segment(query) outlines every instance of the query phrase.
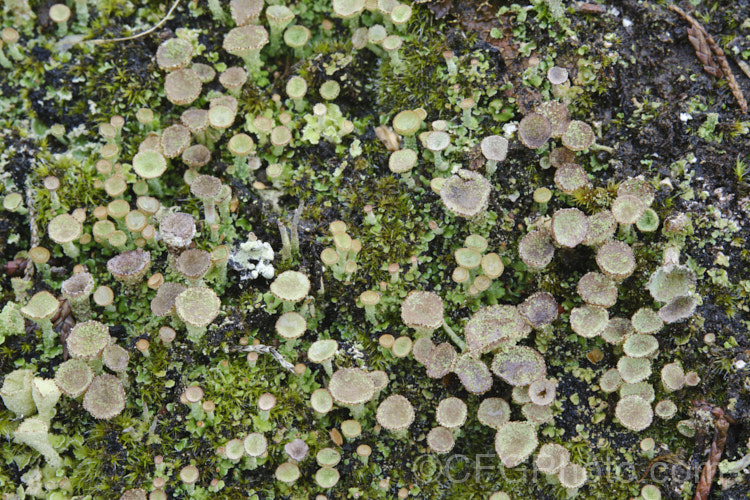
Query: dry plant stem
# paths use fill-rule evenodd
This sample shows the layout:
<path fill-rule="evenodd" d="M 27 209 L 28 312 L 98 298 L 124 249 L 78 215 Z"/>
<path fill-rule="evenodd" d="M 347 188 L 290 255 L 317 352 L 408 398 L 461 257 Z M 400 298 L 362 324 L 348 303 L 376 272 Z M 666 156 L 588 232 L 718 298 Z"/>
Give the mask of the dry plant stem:
<path fill-rule="evenodd" d="M 699 32 L 708 44 L 715 55 L 721 67 L 721 70 L 726 78 L 729 86 L 744 115 L 748 112 L 747 103 L 726 59 L 723 49 L 717 44 L 709 33 L 690 15 L 676 5 L 670 5 L 669 9 L 677 13 L 692 25 L 693 33 Z M 697 53 L 698 57 L 704 64 L 704 69 L 706 64 L 701 57 L 701 53 Z M 691 43 L 695 44 L 691 39 Z"/>
<path fill-rule="evenodd" d="M 693 26 L 687 28 L 688 38 L 696 51 L 696 55 L 703 64 L 704 71 L 717 78 L 721 78 L 723 74 L 720 68 L 717 67 L 715 62 L 713 59 L 711 50 L 701 30 Z"/>
<path fill-rule="evenodd" d="M 272 347 L 264 345 L 254 345 L 250 346 L 240 346 L 229 349 L 236 352 L 254 352 L 266 354 L 271 354 L 279 363 L 282 367 L 294 373 L 294 365 L 285 359 L 277 350 Z"/>
<path fill-rule="evenodd" d="M 148 30 L 132 36 L 119 38 L 109 39 L 98 39 L 79 42 L 80 43 L 90 42 L 91 43 L 99 44 L 111 42 L 117 42 L 130 40 L 139 38 L 148 34 L 154 31 L 166 22 L 169 17 L 179 4 L 182 0 L 175 0 L 172 6 L 164 17 L 158 23 Z"/>
<path fill-rule="evenodd" d="M 678 455 L 671 453 L 666 454 L 657 456 L 651 459 L 645 470 L 643 474 L 638 481 L 638 483 L 642 483 L 647 477 L 650 473 L 652 467 L 657 464 L 668 463 L 675 465 L 679 465 L 681 467 L 686 471 L 690 470 L 689 466 L 683 461 L 679 459 Z"/>
<path fill-rule="evenodd" d="M 702 471 L 696 490 L 694 500 L 708 500 L 712 483 L 723 453 L 727 438 L 727 433 L 730 423 L 723 409 L 715 406 L 711 412 L 716 419 L 714 439 L 712 443 L 707 461 Z"/>

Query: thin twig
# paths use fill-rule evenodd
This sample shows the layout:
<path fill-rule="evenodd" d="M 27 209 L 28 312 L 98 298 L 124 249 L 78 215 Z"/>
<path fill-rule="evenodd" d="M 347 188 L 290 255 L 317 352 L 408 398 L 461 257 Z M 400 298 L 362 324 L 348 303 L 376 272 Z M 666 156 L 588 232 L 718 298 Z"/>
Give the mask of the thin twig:
<path fill-rule="evenodd" d="M 139 34 L 126 37 L 110 39 L 103 39 L 85 40 L 78 43 L 85 43 L 87 42 L 96 44 L 100 44 L 112 42 L 118 42 L 131 40 L 136 39 L 149 34 L 157 29 L 164 24 L 172 13 L 177 7 L 180 4 L 181 0 L 175 0 L 172 6 L 164 17 L 158 23 L 148 30 Z"/>
<path fill-rule="evenodd" d="M 230 350 L 236 352 L 254 352 L 266 354 L 271 354 L 279 363 L 282 367 L 294 373 L 294 365 L 285 359 L 275 348 L 261 344 L 259 345 L 243 346 L 231 347 Z"/>
<path fill-rule="evenodd" d="M 650 460 L 643 474 L 638 481 L 638 483 L 642 483 L 646 478 L 649 474 L 652 468 L 656 465 L 660 463 L 664 464 L 667 463 L 680 466 L 686 470 L 690 469 L 683 461 L 679 459 L 677 455 L 673 453 L 668 453 L 664 455 L 657 456 Z"/>
<path fill-rule="evenodd" d="M 711 414 L 716 418 L 715 427 L 715 433 L 707 460 L 702 471 L 696 490 L 694 500 L 708 500 L 712 483 L 723 453 L 727 438 L 727 432 L 730 424 L 730 420 L 721 407 L 715 407 L 711 410 Z"/>
<path fill-rule="evenodd" d="M 714 61 L 710 47 L 701 30 L 692 26 L 687 28 L 688 38 L 696 51 L 696 55 L 703 64 L 704 71 L 717 78 L 721 78 L 723 74 Z"/>
<path fill-rule="evenodd" d="M 715 41 L 712 37 L 699 22 L 679 7 L 673 4 L 668 8 L 677 13 L 692 25 L 693 31 L 699 31 L 705 39 L 719 62 L 722 71 L 727 80 L 729 86 L 740 107 L 743 114 L 747 114 L 747 103 L 729 65 L 723 50 Z M 698 55 L 699 59 L 702 56 Z"/>

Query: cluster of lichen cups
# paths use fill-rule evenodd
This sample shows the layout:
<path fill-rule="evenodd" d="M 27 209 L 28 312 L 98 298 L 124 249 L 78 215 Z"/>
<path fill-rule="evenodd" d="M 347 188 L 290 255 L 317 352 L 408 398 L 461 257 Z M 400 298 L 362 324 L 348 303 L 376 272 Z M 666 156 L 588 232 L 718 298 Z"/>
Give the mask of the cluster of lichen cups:
<path fill-rule="evenodd" d="M 361 242 L 351 237 L 347 232 L 346 224 L 342 221 L 334 221 L 329 226 L 329 230 L 332 235 L 332 241 L 334 246 L 325 248 L 321 253 L 320 258 L 324 266 L 331 269 L 335 279 L 348 282 L 351 277 L 357 270 L 357 265 L 356 258 L 362 248 Z"/>
<path fill-rule="evenodd" d="M 246 84 L 265 77 L 262 56 L 279 53 L 282 41 L 301 59 L 311 32 L 302 25 L 292 25 L 295 15 L 286 5 L 269 5 L 264 12 L 269 31 L 261 23 L 262 1 L 232 0 L 229 11 L 235 26 L 224 35 L 223 50 L 244 60 L 244 67 L 227 67 L 217 78 L 225 92 L 203 92 L 217 77 L 213 67 L 192 61 L 195 49 L 186 32 L 162 42 L 155 61 L 165 74 L 164 95 L 172 105 L 185 108 L 178 123 L 167 125 L 152 109 L 140 109 L 136 115 L 143 137 L 133 158 L 122 158 L 124 117 L 116 116 L 100 126 L 96 186 L 111 199 L 88 214 L 82 209 L 63 213 L 55 194 L 60 179 L 45 178 L 53 212 L 45 235 L 71 260 L 81 263 L 94 246 L 110 255 L 106 269 L 127 295 L 153 294 L 150 305 L 160 341 L 167 345 L 186 332 L 186 339 L 198 348 L 211 324 L 220 315 L 230 250 L 220 243 L 230 232 L 234 197 L 228 182 L 206 172 L 219 152 L 217 146 L 239 117 L 242 91 Z M 476 412 L 477 421 L 495 431 L 495 450 L 504 467 L 512 468 L 526 461 L 539 446 L 538 429 L 554 419 L 557 380 L 548 376 L 542 349 L 524 345 L 534 332 L 537 344 L 563 321 L 581 338 L 602 337 L 621 356 L 618 364 L 603 375 L 597 384 L 603 393 L 620 392 L 614 415 L 625 428 L 638 432 L 650 426 L 654 414 L 667 420 L 676 414 L 676 405 L 667 398 L 653 404 L 656 392 L 647 382 L 660 345 L 655 336 L 665 324 L 689 319 L 697 305 L 695 273 L 679 262 L 679 249 L 665 249 L 663 265 L 652 273 L 647 287 L 660 309 L 645 304 L 629 318 L 610 318 L 608 310 L 616 304 L 619 284 L 634 272 L 638 263 L 628 242 L 659 227 L 649 182 L 635 177 L 622 182 L 610 207 L 589 215 L 576 208 L 564 208 L 534 221 L 517 250 L 528 271 L 541 274 L 558 253 L 583 246 L 593 249 L 599 269 L 581 276 L 576 289 L 582 303 L 560 316 L 558 300 L 547 292 L 534 292 L 518 305 L 498 304 L 482 307 L 468 318 L 460 335 L 446 322 L 443 299 L 432 291 L 412 290 L 403 299 L 382 281 L 378 290 L 362 290 L 358 304 L 373 325 L 388 303 L 399 302 L 402 324 L 414 335 L 382 335 L 378 344 L 394 358 L 413 357 L 433 380 L 454 373 L 468 393 L 482 396 L 493 387 L 493 375 L 512 388 L 512 402 L 521 406 L 522 421 L 511 421 L 511 404 L 499 397 L 484 397 Z M 95 419 L 111 419 L 126 407 L 128 352 L 115 344 L 106 326 L 93 319 L 90 297 L 99 308 L 111 307 L 115 294 L 109 286 L 97 286 L 91 273 L 80 269 L 62 283 L 61 292 L 77 322 L 64 344 L 71 358 L 56 367 L 54 381 L 33 376 L 32 370 L 18 370 L 6 376 L 0 395 L 8 409 L 26 418 L 13 433 L 16 440 L 37 450 L 53 468 L 63 464 L 49 440 L 50 421 L 61 393 L 78 400 Z M 426 109 L 402 110 L 374 131 L 389 152 L 388 168 L 413 190 L 423 180 L 414 174 L 421 161 L 433 177 L 428 183 L 457 224 L 479 224 L 493 194 L 490 179 L 508 153 L 510 135 L 470 136 L 478 126 L 472 111 L 479 96 L 463 96 L 455 103 L 462 111 L 460 124 L 438 119 L 425 126 Z M 286 100 L 277 94 L 264 112 L 246 118 L 245 130 L 226 139 L 232 161 L 226 173 L 262 192 L 269 188 L 254 174 L 267 162 L 264 179 L 279 191 L 292 175 L 290 150 L 297 144 L 340 143 L 355 127 L 336 103 L 342 88 L 336 80 L 325 80 L 317 90 L 321 101 L 311 105 L 307 80 L 295 75 L 285 84 Z M 352 366 L 339 355 L 338 340 L 319 337 L 309 345 L 306 359 L 326 372 L 327 385 L 313 391 L 308 402 L 314 416 L 322 419 L 338 405 L 353 416 L 340 425 L 346 440 L 358 439 L 369 414 L 395 439 L 408 441 L 416 410 L 404 394 L 386 394 L 389 373 Z M 563 101 L 548 101 L 518 123 L 518 138 L 525 147 L 539 151 L 552 138 L 562 142 L 545 157 L 560 194 L 573 196 L 592 187 L 586 170 L 575 162 L 575 153 L 596 147 L 591 126 L 571 118 Z M 401 37 L 388 31 L 402 31 L 411 16 L 411 6 L 384 1 L 333 0 L 333 13 L 352 27 L 351 46 L 388 57 L 394 72 L 405 71 L 399 52 Z M 283 341 L 282 354 L 296 360 L 302 339 L 318 318 L 309 295 L 311 280 L 302 270 L 287 270 L 275 276 L 264 299 L 267 313 L 276 314 L 275 332 Z M 487 235 L 472 232 L 454 252 L 453 282 L 479 300 L 503 274 L 505 264 L 498 253 L 488 251 Z M 252 470 L 280 455 L 264 433 L 240 431 L 215 451 L 223 466 Z M 451 452 L 469 415 L 466 401 L 452 395 L 436 403 L 434 423 L 424 442 L 433 453 Z M 329 224 L 332 246 L 321 251 L 320 259 L 334 279 L 347 284 L 356 271 L 361 242 L 351 237 L 343 220 Z M 574 495 L 587 479 L 586 469 L 571 461 L 569 449 L 553 442 L 540 446 L 534 462 L 540 471 Z M 51 323 L 61 304 L 53 294 L 43 291 L 34 295 L 16 312 L 41 326 L 45 348 L 52 348 L 57 338 Z M 176 169 L 179 161 L 185 166 L 183 177 L 193 198 L 203 205 L 203 218 L 198 220 L 180 206 L 166 206 L 161 176 Z M 285 460 L 275 466 L 275 478 L 283 485 L 292 485 L 301 477 L 300 464 L 308 458 L 309 445 L 299 437 L 284 444 Z M 193 383 L 180 396 L 199 435 L 214 422 L 215 404 Z M 340 451 L 324 447 L 316 455 L 316 484 L 325 491 L 338 483 Z M 700 381 L 676 362 L 665 365 L 660 375 L 664 392 L 675 392 Z M 459 166 L 458 137 L 479 148 L 485 160 L 483 173 Z M 257 419 L 267 422 L 278 401 L 269 391 L 253 402 Z M 188 463 L 178 473 L 184 491 L 192 495 L 203 471 Z M 45 274 L 51 251 L 39 246 L 28 252 L 37 270 Z M 281 223 L 285 262 L 299 254 L 299 238 L 293 245 Z M 55 11 L 59 35 L 64 37 L 71 9 Z M 158 469 L 150 498 L 164 498 L 164 475 Z M 568 76 L 552 70 L 550 80 L 561 96 Z M 167 254 L 166 268 L 151 275 L 152 255 Z M 5 196 L 6 210 L 22 211 L 22 196 Z M 364 224 L 376 232 L 381 222 L 370 205 Z M 365 466 L 373 449 L 361 442 L 355 454 Z M 552 196 L 549 190 L 534 195 L 542 214 Z M 215 19 L 227 20 L 220 2 L 208 1 Z M 454 53 L 445 53 L 448 76 L 457 74 Z M 392 284 L 399 284 L 399 264 L 388 265 Z M 358 19 L 366 9 L 375 23 L 359 28 Z M 147 498 L 144 490 L 132 489 L 121 498 Z M 148 358 L 149 341 L 142 338 L 135 347 Z M 435 344 L 431 338 L 441 329 L 450 341 Z M 259 354 L 250 351 L 247 361 L 252 368 Z M 219 480 L 215 478 L 208 490 L 219 491 Z"/>
<path fill-rule="evenodd" d="M 66 348 L 70 358 L 58 366 L 53 380 L 35 377 L 31 369 L 19 369 L 6 376 L 0 394 L 6 407 L 18 415 L 28 418 L 14 431 L 14 439 L 33 448 L 46 458 L 47 464 L 57 469 L 62 466 L 62 459 L 49 442 L 50 422 L 56 413 L 55 407 L 62 394 L 80 400 L 84 409 L 96 419 L 107 420 L 121 413 L 126 403 L 123 381 L 129 358 L 127 350 L 115 344 L 106 325 L 92 320 L 77 323 L 66 340 Z M 105 373 L 105 367 L 118 375 Z"/>

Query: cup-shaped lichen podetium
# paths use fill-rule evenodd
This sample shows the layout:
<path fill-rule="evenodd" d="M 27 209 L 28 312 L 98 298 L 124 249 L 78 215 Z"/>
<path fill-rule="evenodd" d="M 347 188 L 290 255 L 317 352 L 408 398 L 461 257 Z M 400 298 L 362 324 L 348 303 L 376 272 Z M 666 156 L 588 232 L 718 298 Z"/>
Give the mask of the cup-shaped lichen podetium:
<path fill-rule="evenodd" d="M 266 8 L 266 16 L 270 29 L 270 52 L 275 54 L 278 50 L 280 45 L 281 35 L 285 28 L 291 23 L 295 16 L 293 11 L 284 5 L 271 5 Z"/>
<path fill-rule="evenodd" d="M 208 110 L 204 109 L 189 108 L 181 113 L 181 121 L 183 125 L 187 127 L 198 144 L 190 147 L 183 154 L 182 158 L 184 163 L 192 169 L 196 169 L 208 163 L 211 158 L 211 152 L 206 146 L 206 132 L 209 126 L 209 117 Z M 196 146 L 204 146 L 195 150 L 190 150 Z"/>
<path fill-rule="evenodd" d="M 205 287 L 192 287 L 185 290 L 176 297 L 175 302 L 176 313 L 179 317 L 186 325 L 188 333 L 188 339 L 192 342 L 198 342 L 204 334 L 208 325 L 213 321 L 220 311 L 221 303 L 219 298 L 212 289 Z"/>
<path fill-rule="evenodd" d="M 565 194 L 573 194 L 577 191 L 588 187 L 590 184 L 587 173 L 583 167 L 577 164 L 571 163 L 566 163 L 557 168 L 554 178 L 555 185 Z"/>
<path fill-rule="evenodd" d="M 259 396 L 257 403 L 258 411 L 258 415 L 261 420 L 266 421 L 269 419 L 271 410 L 276 406 L 277 402 L 277 398 L 273 394 L 269 393 L 264 393 Z"/>
<path fill-rule="evenodd" d="M 60 391 L 72 398 L 76 398 L 83 394 L 89 387 L 94 377 L 93 369 L 83 360 L 74 358 L 64 362 L 58 366 L 55 374 L 54 381 Z"/>
<path fill-rule="evenodd" d="M 617 282 L 624 280 L 634 272 L 636 265 L 634 254 L 632 248 L 624 242 L 614 240 L 610 240 L 602 245 L 598 250 L 596 256 L 596 261 L 601 271 L 606 275 Z"/>
<path fill-rule="evenodd" d="M 412 179 L 411 171 L 417 164 L 418 159 L 417 154 L 413 149 L 407 149 L 409 148 L 396 151 L 390 154 L 388 165 L 390 171 L 396 174 L 400 174 L 402 179 L 403 179 L 409 188 L 415 188 L 415 183 L 413 177 Z"/>
<path fill-rule="evenodd" d="M 120 374 L 123 379 L 130 357 L 129 353 L 123 348 L 115 344 L 111 344 L 106 346 L 102 352 L 102 360 L 105 366 L 116 373 Z"/>
<path fill-rule="evenodd" d="M 48 424 L 39 418 L 33 417 L 25 420 L 17 427 L 13 434 L 15 440 L 32 448 L 44 457 L 48 465 L 54 468 L 62 467 L 63 464 L 62 459 L 55 450 L 50 442 L 48 433 L 49 429 Z"/>
<path fill-rule="evenodd" d="M 177 37 L 173 37 L 163 42 L 158 48 L 156 54 L 156 61 L 158 66 L 163 70 L 173 72 L 178 69 L 185 68 L 190 64 L 193 53 L 193 45 L 188 41 Z"/>
<path fill-rule="evenodd" d="M 33 371 L 29 369 L 18 369 L 6 375 L 3 382 L 2 388 L 0 388 L 0 396 L 7 409 L 20 416 L 27 416 L 35 413 L 36 409 L 32 394 L 32 389 Z"/>
<path fill-rule="evenodd" d="M 286 347 L 288 351 L 295 352 L 295 348 L 297 344 L 297 339 L 303 335 L 307 329 L 307 321 L 302 315 L 294 311 L 290 311 L 282 314 L 277 320 L 275 324 L 275 329 L 277 334 L 286 340 Z"/>
<path fill-rule="evenodd" d="M 83 407 L 95 418 L 101 420 L 108 420 L 120 414 L 125 407 L 126 402 L 124 389 L 119 378 L 110 374 L 102 374 L 95 377 L 84 396 L 83 403 Z"/>
<path fill-rule="evenodd" d="M 282 482 L 286 485 L 290 485 L 297 481 L 301 474 L 299 468 L 296 463 L 290 462 L 284 462 L 278 466 L 275 472 L 275 475 L 278 481 Z"/>
<path fill-rule="evenodd" d="M 232 29 L 224 36 L 223 46 L 224 50 L 231 54 L 243 58 L 248 73 L 252 74 L 259 70 L 262 64 L 260 57 L 260 51 L 269 42 L 269 37 L 268 33 L 264 27 L 256 25 L 247 25 Z"/>
<path fill-rule="evenodd" d="M 560 469 L 560 470 L 557 474 L 557 479 L 562 487 L 566 490 L 568 498 L 572 498 L 576 496 L 579 489 L 587 482 L 587 471 L 583 466 L 574 463 L 570 463 Z"/>
<path fill-rule="evenodd" d="M 615 414 L 619 422 L 628 429 L 637 432 L 645 429 L 650 426 L 653 419 L 653 411 L 651 405 L 639 395 L 631 395 L 622 398 L 618 403 L 615 410 Z"/>
<path fill-rule="evenodd" d="M 393 128 L 396 133 L 403 136 L 404 146 L 410 149 L 417 150 L 417 145 L 415 135 L 421 126 L 422 124 L 422 119 L 416 111 L 410 110 L 405 110 L 398 113 L 393 119 Z"/>
<path fill-rule="evenodd" d="M 511 413 L 510 405 L 504 399 L 496 397 L 491 397 L 482 400 L 477 410 L 477 418 L 481 424 L 497 430 L 503 425 L 509 421 Z"/>
<path fill-rule="evenodd" d="M 308 42 L 311 36 L 311 31 L 304 26 L 298 25 L 293 25 L 286 30 L 284 34 L 284 40 L 285 44 L 294 50 L 295 56 L 298 60 L 304 58 L 305 53 L 304 49 Z M 299 107 L 297 110 L 300 111 Z"/>
<path fill-rule="evenodd" d="M 235 66 L 227 69 L 219 75 L 219 80 L 222 86 L 235 98 L 239 98 L 241 93 L 242 88 L 246 83 L 248 79 L 246 69 Z"/>
<path fill-rule="evenodd" d="M 453 448 L 455 444 L 455 438 L 452 432 L 448 429 L 442 426 L 438 426 L 430 430 L 426 439 L 428 447 L 434 452 L 440 454 L 444 454 L 450 452 Z"/>
<path fill-rule="evenodd" d="M 365 316 L 368 321 L 373 324 L 377 324 L 378 321 L 377 316 L 377 311 L 376 307 L 380 302 L 381 298 L 381 294 L 378 292 L 370 290 L 366 290 L 359 295 L 359 303 L 365 310 Z"/>
<path fill-rule="evenodd" d="M 314 390 L 310 398 L 310 405 L 314 411 L 314 415 L 319 419 L 328 413 L 333 409 L 333 399 L 328 389 L 322 388 Z"/>
<path fill-rule="evenodd" d="M 358 25 L 358 21 L 361 13 L 365 10 L 366 3 L 365 0 L 333 0 L 333 6 L 334 14 L 345 21 L 351 29 L 355 29 Z"/>
<path fill-rule="evenodd" d="M 439 425 L 452 430 L 456 434 L 459 428 L 465 423 L 468 413 L 467 405 L 462 399 L 454 397 L 450 397 L 440 401 L 436 411 L 436 419 Z"/>
<path fill-rule="evenodd" d="M 491 351 L 502 345 L 513 345 L 519 340 L 527 336 L 531 331 L 531 327 L 526 321 L 515 306 L 505 305 L 494 305 L 479 309 L 469 320 L 465 326 L 465 337 L 469 351 L 473 353 L 483 353 Z"/>
<path fill-rule="evenodd" d="M 541 148 L 547 142 L 551 135 L 552 130 L 550 120 L 545 116 L 538 113 L 530 113 L 520 121 L 518 131 L 518 136 L 521 141 L 527 148 L 535 150 Z"/>
<path fill-rule="evenodd" d="M 191 243 L 196 232 L 195 220 L 192 215 L 179 212 L 175 212 L 164 217 L 161 221 L 159 227 L 159 233 L 169 253 L 170 262 L 172 262 L 182 250 L 186 249 Z"/>
<path fill-rule="evenodd" d="M 566 248 L 573 248 L 584 241 L 588 228 L 588 223 L 587 216 L 581 211 L 575 208 L 568 209 L 562 209 L 555 212 L 552 217 L 551 228 L 551 234 L 555 242 L 560 246 Z"/>
<path fill-rule="evenodd" d="M 496 354 L 492 363 L 492 372 L 497 376 L 510 385 L 515 386 L 528 386 L 533 382 L 546 376 L 546 365 L 543 357 L 534 349 L 530 347 L 516 345 Z"/>
<path fill-rule="evenodd" d="M 35 377 L 32 382 L 32 397 L 40 418 L 46 422 L 49 423 L 56 413 L 55 407 L 61 396 L 61 392 L 52 379 L 47 379 L 40 377 Z"/>
<path fill-rule="evenodd" d="M 322 364 L 328 376 L 332 376 L 332 360 L 338 350 L 338 341 L 331 339 L 322 339 L 313 343 L 308 350 L 308 359 L 312 362 Z"/>
<path fill-rule="evenodd" d="M 67 35 L 67 24 L 71 15 L 71 10 L 67 5 L 60 3 L 52 5 L 49 9 L 48 14 L 50 20 L 57 24 L 57 35 L 60 39 Z"/>
<path fill-rule="evenodd" d="M 75 325 L 68 336 L 66 343 L 69 354 L 74 358 L 78 358 L 90 361 L 99 359 L 104 348 L 109 345 L 111 340 L 108 327 L 100 322 L 93 320 L 89 320 Z"/>
<path fill-rule="evenodd" d="M 495 451 L 505 467 L 512 468 L 518 465 L 527 459 L 538 445 L 536 430 L 532 424 L 527 422 L 508 422 L 500 427 L 497 432 L 495 438 Z"/>
<path fill-rule="evenodd" d="M 248 155 L 252 154 L 255 147 L 253 139 L 249 135 L 242 133 L 234 135 L 228 142 L 227 147 L 234 157 L 233 168 L 234 166 L 234 176 L 245 182 L 249 177 Z"/>
<path fill-rule="evenodd" d="M 597 272 L 589 272 L 580 279 L 577 286 L 577 290 L 582 299 L 589 305 L 598 306 L 607 308 L 611 307 L 616 303 L 618 295 L 616 284 L 606 276 Z"/>
<path fill-rule="evenodd" d="M 546 327 L 558 318 L 559 314 L 558 309 L 559 306 L 553 296 L 547 292 L 537 292 L 528 297 L 525 301 L 517 306 L 518 311 L 527 322 L 535 329 L 541 329 Z"/>
<path fill-rule="evenodd" d="M 224 446 L 224 453 L 227 459 L 234 463 L 238 463 L 245 454 L 244 446 L 242 440 L 236 438 L 227 442 Z"/>
<path fill-rule="evenodd" d="M 355 419 L 359 419 L 363 416 L 365 409 L 364 404 L 371 400 L 375 392 L 375 386 L 373 381 L 366 370 L 355 368 L 343 368 L 336 371 L 330 379 L 329 384 L 329 389 L 334 400 L 337 404 L 348 408 Z"/>
<path fill-rule="evenodd" d="M 48 235 L 54 242 L 60 244 L 68 257 L 75 259 L 79 256 L 79 248 L 73 243 L 81 236 L 82 230 L 82 224 L 70 214 L 60 214 L 53 218 L 48 225 Z"/>
<path fill-rule="evenodd" d="M 157 193 L 161 193 L 161 186 L 157 179 L 166 171 L 168 165 L 165 157 L 160 152 L 152 150 L 145 150 L 138 153 L 133 157 L 132 164 L 134 172 L 148 182 L 150 187 Z"/>
<path fill-rule="evenodd" d="M 413 423 L 415 416 L 414 408 L 407 398 L 398 394 L 393 394 L 381 402 L 377 409 L 376 418 L 379 425 L 384 428 L 392 432 L 394 436 L 400 439 L 406 438 L 408 427 Z"/>
<path fill-rule="evenodd" d="M 677 391 L 683 388 L 686 382 L 686 376 L 682 367 L 678 362 L 672 362 L 674 363 L 669 363 L 664 366 L 661 371 L 661 378 L 663 386 L 666 392 L 672 392 Z"/>
<path fill-rule="evenodd" d="M 284 450 L 288 457 L 293 461 L 298 463 L 304 460 L 307 456 L 309 452 L 309 447 L 305 441 L 298 438 L 291 441 L 284 446 Z"/>
<path fill-rule="evenodd" d="M 340 474 L 335 468 L 329 467 L 322 467 L 315 473 L 315 480 L 318 486 L 325 489 L 329 489 L 334 487 L 338 482 L 340 478 Z"/>
<path fill-rule="evenodd" d="M 593 338 L 601 334 L 607 326 L 609 319 L 609 315 L 606 308 L 586 304 L 580 307 L 577 307 L 571 310 L 570 319 L 570 325 L 572 330 L 577 334 L 585 338 Z"/>
<path fill-rule="evenodd" d="M 452 371 L 457 355 L 455 348 L 450 344 L 445 342 L 433 347 L 427 352 L 423 342 L 426 340 L 431 343 L 425 336 L 417 340 L 412 349 L 412 353 L 415 359 L 420 358 L 425 367 L 428 377 L 435 379 L 442 378 Z M 425 351 L 420 352 L 421 348 Z"/>
<path fill-rule="evenodd" d="M 508 146 L 508 141 L 505 137 L 498 135 L 492 135 L 484 138 L 481 142 L 481 151 L 486 160 L 485 170 L 488 176 L 493 174 L 497 168 L 497 163 L 505 160 L 507 156 Z"/>
<path fill-rule="evenodd" d="M 196 466 L 191 464 L 184 467 L 179 471 L 179 477 L 183 484 L 183 487 L 189 495 L 193 495 L 192 494 L 195 488 L 195 484 L 198 480 L 200 476 L 199 470 Z"/>
<path fill-rule="evenodd" d="M 182 124 L 173 124 L 162 131 L 160 139 L 161 151 L 165 158 L 172 159 L 179 157 L 190 145 L 192 137 L 190 129 Z"/>
<path fill-rule="evenodd" d="M 248 458 L 247 463 L 250 469 L 253 469 L 257 467 L 257 459 L 266 454 L 267 448 L 267 440 L 261 433 L 252 433 L 244 438 L 243 445 Z"/>
<path fill-rule="evenodd" d="M 438 171 L 446 171 L 450 169 L 450 164 L 442 155 L 443 151 L 450 146 L 450 137 L 448 133 L 443 131 L 426 132 L 424 143 L 425 148 L 429 150 L 433 153 L 433 162 Z"/>
<path fill-rule="evenodd" d="M 382 47 L 389 56 L 392 70 L 395 74 L 402 73 L 404 66 L 399 54 L 399 50 L 404 42 L 401 37 L 397 35 L 389 35 L 382 41 Z"/>
<path fill-rule="evenodd" d="M 73 314 L 77 321 L 87 321 L 90 317 L 90 309 L 89 298 L 93 292 L 95 284 L 92 275 L 87 272 L 81 272 L 73 275 L 62 283 L 61 290 L 63 296 L 70 303 Z"/>
<path fill-rule="evenodd" d="M 595 140 L 595 136 L 591 126 L 582 121 L 572 120 L 568 125 L 561 138 L 564 146 L 571 151 L 584 151 L 593 145 Z"/>
<path fill-rule="evenodd" d="M 175 262 L 175 268 L 186 280 L 192 286 L 199 286 L 203 284 L 203 278 L 209 270 L 211 266 L 211 254 L 205 250 L 197 249 L 188 249 L 181 253 Z"/>
<path fill-rule="evenodd" d="M 452 370 L 458 377 L 465 389 L 472 394 L 483 394 L 491 389 L 493 381 L 490 371 L 482 360 L 475 353 L 464 353 L 455 360 Z"/>
<path fill-rule="evenodd" d="M 530 384 L 528 391 L 531 402 L 536 405 L 547 406 L 551 404 L 555 399 L 556 395 L 557 381 L 552 379 L 540 378 Z"/>
<path fill-rule="evenodd" d="M 444 181 L 440 190 L 440 195 L 444 206 L 452 213 L 460 217 L 469 218 L 477 217 L 485 211 L 487 207 L 491 188 L 490 182 L 480 174 L 466 169 L 461 169 L 455 174 Z"/>
<path fill-rule="evenodd" d="M 189 385 L 184 391 L 181 396 L 181 400 L 190 407 L 190 415 L 192 419 L 197 421 L 202 420 L 206 417 L 202 405 L 201 400 L 203 399 L 204 393 L 203 389 L 198 385 Z"/>
<path fill-rule="evenodd" d="M 401 306 L 401 318 L 405 325 L 416 330 L 417 336 L 430 336 L 432 332 L 443 325 L 444 319 L 444 307 L 442 299 L 436 294 L 432 292 L 418 291 L 411 291 L 404 300 Z"/>
<path fill-rule="evenodd" d="M 170 282 L 165 282 L 160 286 L 150 304 L 151 311 L 154 316 L 159 317 L 170 316 L 174 317 L 175 309 L 175 301 L 177 296 L 188 288 L 183 284 Z"/>
<path fill-rule="evenodd" d="M 283 302 L 283 307 L 285 313 L 293 309 L 294 304 L 299 302 L 306 297 L 310 289 L 310 281 L 306 275 L 297 271 L 289 270 L 278 275 L 270 285 L 270 290 L 273 296 L 278 300 Z"/>
<path fill-rule="evenodd" d="M 107 263 L 107 268 L 115 279 L 127 287 L 131 287 L 141 282 L 150 268 L 151 262 L 150 252 L 138 249 L 119 254 L 112 258 Z"/>
<path fill-rule="evenodd" d="M 552 243 L 549 231 L 543 230 L 532 230 L 523 237 L 519 243 L 518 248 L 519 256 L 531 272 L 538 272 L 542 270 L 551 262 L 554 255 L 555 249 Z"/>
<path fill-rule="evenodd" d="M 552 138 L 560 138 L 569 126 L 570 120 L 570 115 L 566 105 L 558 101 L 551 100 L 543 103 L 537 107 L 536 112 L 546 117 L 549 121 L 551 126 L 550 130 Z"/>
<path fill-rule="evenodd" d="M 51 348 L 54 344 L 54 333 L 51 319 L 59 309 L 60 302 L 50 293 L 46 291 L 42 291 L 35 294 L 24 307 L 20 308 L 20 313 L 26 318 L 37 324 L 41 327 L 43 335 L 45 349 Z"/>
<path fill-rule="evenodd" d="M 197 73 L 192 69 L 187 68 L 177 70 L 170 73 L 166 76 L 164 87 L 166 98 L 173 104 L 180 106 L 186 106 L 191 104 L 199 97 L 202 90 L 202 83 Z"/>
<path fill-rule="evenodd" d="M 218 178 L 208 175 L 200 175 L 193 180 L 190 186 L 191 193 L 202 201 L 204 205 L 204 216 L 207 224 L 213 224 L 217 222 L 217 216 L 215 206 L 215 201 L 220 193 L 222 183 Z"/>

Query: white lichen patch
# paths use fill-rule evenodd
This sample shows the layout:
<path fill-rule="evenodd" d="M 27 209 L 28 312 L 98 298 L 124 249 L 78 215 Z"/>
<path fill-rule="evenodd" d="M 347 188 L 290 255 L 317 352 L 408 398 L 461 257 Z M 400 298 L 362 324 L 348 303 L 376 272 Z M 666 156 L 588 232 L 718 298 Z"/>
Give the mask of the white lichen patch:
<path fill-rule="evenodd" d="M 253 280 L 261 276 L 266 279 L 274 278 L 275 270 L 272 264 L 274 257 L 274 252 L 270 244 L 259 240 L 251 233 L 247 241 L 240 244 L 236 250 L 232 251 L 230 258 L 230 266 L 241 273 L 241 280 Z"/>

